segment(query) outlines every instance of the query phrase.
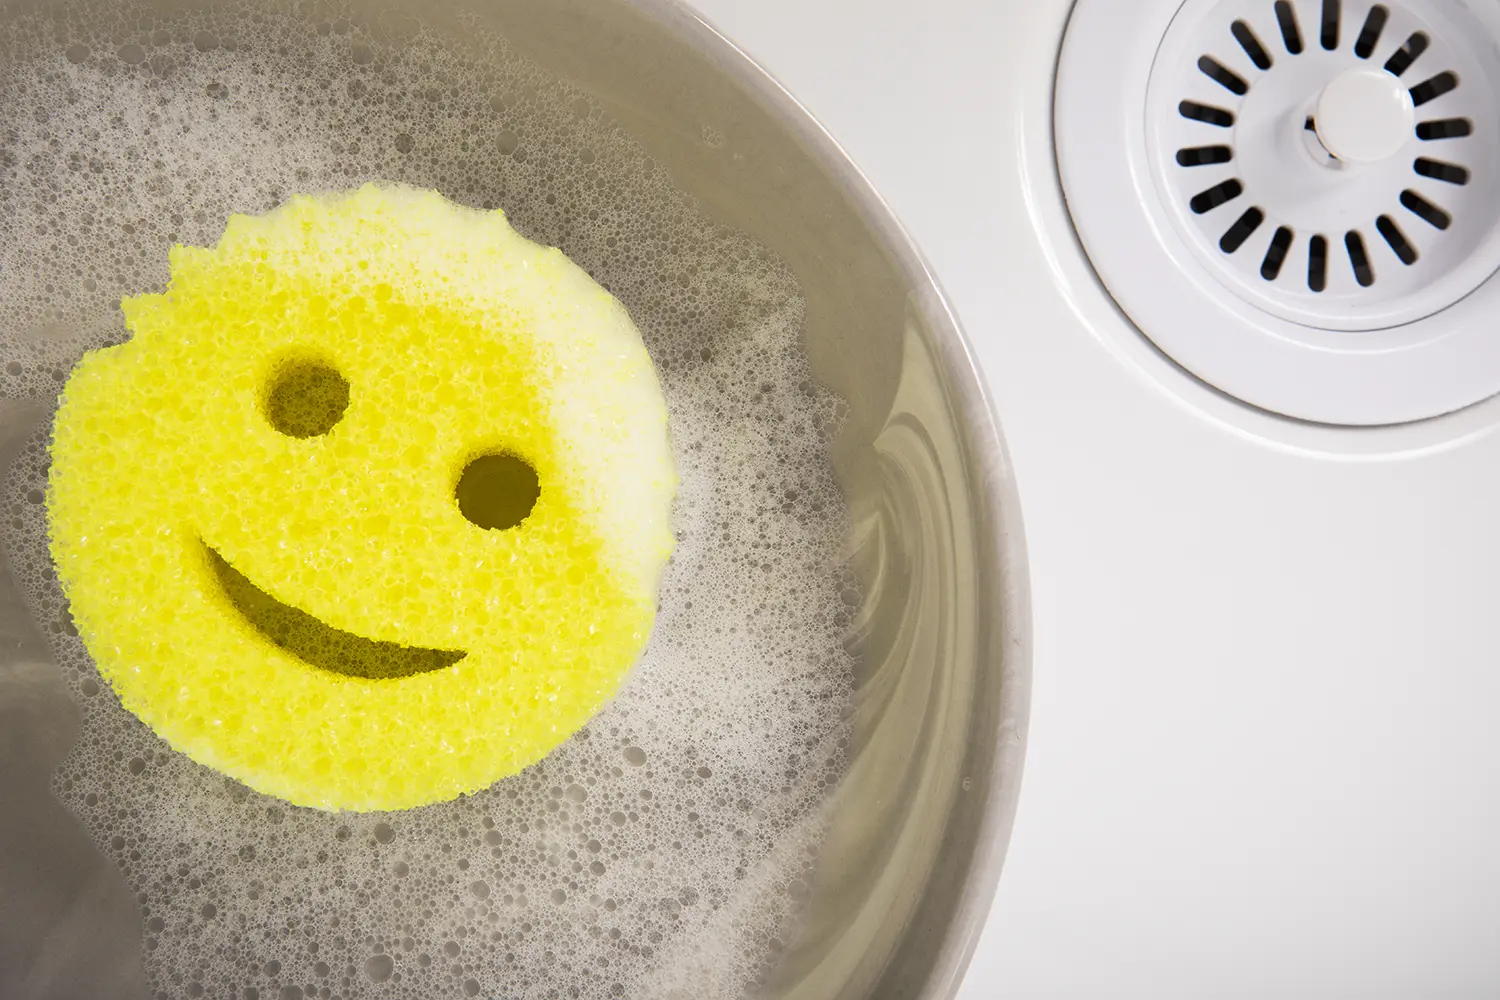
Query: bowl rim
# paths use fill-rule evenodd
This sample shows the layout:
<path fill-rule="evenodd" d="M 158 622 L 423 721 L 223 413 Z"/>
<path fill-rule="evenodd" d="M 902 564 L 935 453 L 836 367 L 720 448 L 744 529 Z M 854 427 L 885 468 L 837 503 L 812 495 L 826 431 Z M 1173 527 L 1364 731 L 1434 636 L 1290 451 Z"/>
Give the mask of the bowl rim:
<path fill-rule="evenodd" d="M 706 57 L 793 132 L 807 153 L 834 180 L 885 247 L 904 278 L 916 291 L 917 304 L 931 329 L 960 427 L 965 434 L 979 497 L 993 530 L 978 556 L 988 571 L 994 573 L 1004 612 L 987 617 L 985 647 L 1002 651 L 993 667 L 1002 673 L 994 765 L 985 797 L 970 872 L 931 973 L 920 995 L 921 1000 L 952 1000 L 962 984 L 995 899 L 1016 816 L 1028 739 L 1033 653 L 1029 564 L 1018 487 L 994 402 L 969 339 L 936 275 L 897 215 L 826 127 L 776 78 L 684 0 L 624 0 L 631 7 Z"/>

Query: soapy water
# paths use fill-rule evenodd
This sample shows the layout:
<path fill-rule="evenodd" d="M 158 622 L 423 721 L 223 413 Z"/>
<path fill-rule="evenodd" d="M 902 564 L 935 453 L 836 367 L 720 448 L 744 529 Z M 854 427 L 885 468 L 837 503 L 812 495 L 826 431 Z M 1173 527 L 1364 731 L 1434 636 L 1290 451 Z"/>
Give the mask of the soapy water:
<path fill-rule="evenodd" d="M 844 404 L 814 382 L 799 344 L 804 304 L 793 275 L 758 245 L 701 217 L 661 168 L 583 93 L 533 67 L 476 27 L 463 52 L 418 29 L 391 34 L 325 7 L 257 5 L 163 21 L 120 7 L 12 17 L 0 25 L 0 395 L 49 408 L 81 352 L 125 339 L 118 299 L 164 286 L 172 244 L 212 245 L 231 212 L 265 212 L 293 193 L 343 189 L 376 179 L 434 188 L 463 205 L 503 209 L 527 237 L 560 247 L 630 308 L 661 375 L 681 486 L 673 517 L 680 544 L 665 578 L 652 643 L 616 699 L 582 731 L 539 764 L 476 795 L 404 813 L 341 815 L 296 808 L 253 792 L 174 752 L 118 704 L 73 630 L 50 564 L 45 535 L 46 420 L 7 477 L 5 539 L 12 567 L 84 713 L 82 736 L 55 776 L 55 790 L 136 889 L 150 987 L 158 997 L 401 997 L 716 998 L 754 994 L 790 938 L 814 875 L 826 801 L 844 771 L 852 671 L 841 640 L 857 595 L 842 562 L 847 518 L 826 454 Z"/>

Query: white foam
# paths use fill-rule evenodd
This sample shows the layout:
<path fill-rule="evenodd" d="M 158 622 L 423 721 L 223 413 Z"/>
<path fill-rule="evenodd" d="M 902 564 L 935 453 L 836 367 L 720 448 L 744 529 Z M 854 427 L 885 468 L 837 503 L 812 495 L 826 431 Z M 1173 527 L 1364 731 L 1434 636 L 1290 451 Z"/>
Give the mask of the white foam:
<path fill-rule="evenodd" d="M 841 772 L 852 674 L 842 646 L 845 513 L 827 461 L 828 440 L 843 404 L 814 384 L 799 342 L 804 306 L 794 278 L 761 248 L 704 220 L 649 157 L 581 94 L 476 35 L 477 55 L 461 55 L 422 35 L 396 49 L 380 46 L 365 27 L 325 13 L 303 17 L 262 4 L 165 24 L 80 9 L 60 19 L 13 17 L 0 26 L 0 395 L 51 402 L 81 351 L 125 337 L 117 306 L 121 295 L 162 288 L 170 244 L 212 244 L 231 212 L 261 213 L 298 191 L 336 190 L 379 179 L 431 188 L 472 207 L 501 207 L 528 238 L 559 246 L 629 307 L 663 381 L 681 485 L 672 520 L 679 538 L 651 647 L 617 700 L 582 733 L 534 768 L 469 799 L 395 815 L 334 816 L 291 807 L 248 791 L 172 752 L 114 701 L 71 631 L 46 553 L 40 491 L 46 472 L 45 434 L 24 452 L 7 480 L 6 543 L 36 615 L 86 712 L 82 738 L 57 775 L 57 790 L 138 889 L 152 986 L 167 996 L 443 996 L 732 997 L 750 990 L 790 936 L 820 842 L 820 804 Z"/>

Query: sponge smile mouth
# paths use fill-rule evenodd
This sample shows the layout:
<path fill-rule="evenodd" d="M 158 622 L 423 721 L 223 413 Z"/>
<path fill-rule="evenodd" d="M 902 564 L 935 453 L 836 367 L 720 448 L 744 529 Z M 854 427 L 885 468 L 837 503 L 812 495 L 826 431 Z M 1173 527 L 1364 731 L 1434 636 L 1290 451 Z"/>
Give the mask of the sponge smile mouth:
<path fill-rule="evenodd" d="M 219 553 L 205 543 L 204 547 L 226 597 L 238 613 L 268 641 L 313 667 L 342 675 L 367 679 L 393 679 L 443 669 L 465 657 L 464 651 L 430 649 L 365 638 L 330 626 L 308 613 L 277 601 L 227 562 Z"/>

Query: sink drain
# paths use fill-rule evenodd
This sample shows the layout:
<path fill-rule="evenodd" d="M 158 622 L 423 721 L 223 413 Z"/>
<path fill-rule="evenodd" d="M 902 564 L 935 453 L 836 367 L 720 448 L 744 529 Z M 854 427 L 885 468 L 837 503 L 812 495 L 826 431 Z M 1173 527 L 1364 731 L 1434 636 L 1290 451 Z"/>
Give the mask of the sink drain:
<path fill-rule="evenodd" d="M 1056 118 L 1058 162 L 1076 228 L 1104 283 L 1141 330 L 1171 357 L 1204 380 L 1254 405 L 1299 418 L 1339 424 L 1394 424 L 1440 415 L 1500 392 L 1500 323 L 1485 323 L 1484 309 L 1500 286 L 1500 30 L 1500 6 L 1440 0 L 1376 3 L 1331 0 L 1078 0 L 1059 67 Z"/>

